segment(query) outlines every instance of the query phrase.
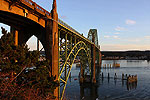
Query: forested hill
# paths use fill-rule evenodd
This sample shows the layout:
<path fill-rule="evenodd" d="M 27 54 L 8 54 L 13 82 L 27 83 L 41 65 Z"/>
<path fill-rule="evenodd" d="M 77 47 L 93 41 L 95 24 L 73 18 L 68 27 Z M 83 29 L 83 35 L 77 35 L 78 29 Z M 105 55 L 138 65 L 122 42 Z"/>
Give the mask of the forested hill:
<path fill-rule="evenodd" d="M 146 50 L 148 51 L 101 51 L 102 55 L 103 55 L 103 59 L 146 59 L 147 60 L 148 59 L 149 61 L 150 57 L 150 50 Z"/>

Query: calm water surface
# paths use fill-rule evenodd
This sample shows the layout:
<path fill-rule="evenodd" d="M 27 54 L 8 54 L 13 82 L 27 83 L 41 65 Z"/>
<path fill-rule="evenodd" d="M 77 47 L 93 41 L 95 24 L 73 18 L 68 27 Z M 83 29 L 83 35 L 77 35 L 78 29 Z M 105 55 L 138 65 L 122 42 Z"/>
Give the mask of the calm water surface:
<path fill-rule="evenodd" d="M 75 64 L 72 69 L 71 76 L 72 76 L 71 80 L 68 81 L 66 91 L 65 96 L 67 99 L 68 100 L 150 100 L 150 62 L 148 62 L 145 60 L 119 60 L 114 62 L 120 63 L 120 68 L 115 68 L 117 69 L 111 68 L 113 69 L 101 69 L 101 72 L 105 73 L 104 74 L 104 78 L 103 80 L 99 74 L 99 81 L 97 85 L 92 87 L 91 85 L 89 86 L 80 86 L 79 82 L 78 75 L 80 71 L 80 68 L 76 68 Z M 137 84 L 126 85 L 126 81 L 121 81 L 122 73 L 126 74 L 130 75 L 129 74 L 133 75 L 137 74 L 138 78 L 138 80 Z M 101 65 L 106 64 L 113 64 L 114 61 L 110 60 L 103 60 Z M 114 80 L 114 78 L 113 78 L 115 73 L 116 73 L 118 78 L 120 78 L 121 79 Z M 111 77 L 108 81 L 107 77 L 108 73 L 110 73 L 110 77 Z"/>

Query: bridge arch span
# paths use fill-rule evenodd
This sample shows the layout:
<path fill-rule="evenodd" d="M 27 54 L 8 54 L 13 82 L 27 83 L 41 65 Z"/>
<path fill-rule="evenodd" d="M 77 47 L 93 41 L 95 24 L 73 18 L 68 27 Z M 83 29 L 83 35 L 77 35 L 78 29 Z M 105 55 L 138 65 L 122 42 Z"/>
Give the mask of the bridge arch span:
<path fill-rule="evenodd" d="M 18 43 L 19 45 L 24 44 L 34 35 L 40 40 L 44 48 L 46 48 L 46 42 L 45 44 L 46 37 L 46 33 L 45 28 L 38 23 L 26 17 L 19 15 L 9 12 L 1 10 L 0 11 L 0 23 L 6 24 L 6 25 L 10 26 L 10 32 L 14 34 L 15 34 L 15 31 L 19 32 L 18 33 Z"/>
<path fill-rule="evenodd" d="M 72 49 L 72 51 L 71 49 L 67 57 L 67 58 L 64 63 L 63 66 L 62 66 L 59 68 L 60 70 L 58 78 L 58 82 L 59 80 L 62 84 L 63 83 L 62 87 L 59 88 L 63 88 L 61 95 L 62 98 L 60 99 L 63 99 L 63 97 L 67 83 L 72 67 L 72 64 L 73 66 L 75 60 L 77 56 L 77 55 L 81 54 L 80 56 L 84 55 L 84 57 L 86 56 L 86 58 L 83 58 L 87 61 L 89 66 L 88 66 L 90 71 L 88 72 L 91 72 L 90 64 L 91 60 L 90 58 L 91 54 L 89 53 L 91 53 L 88 47 L 84 41 L 78 41 L 80 42 L 76 43 Z M 80 72 L 81 70 L 83 71 L 85 69 L 84 66 L 81 66 L 80 68 Z M 81 58 L 80 59 L 80 63 L 82 63 L 83 57 Z M 64 79 L 64 74 L 66 74 L 65 78 Z M 83 77 L 82 74 L 81 77 Z M 66 71 L 68 72 L 65 72 Z"/>
<path fill-rule="evenodd" d="M 1 10 L 0 11 L 0 22 L 1 22 L 10 26 L 12 26 L 19 30 L 27 28 L 38 28 L 36 27 L 40 28 L 38 27 L 45 28 L 43 26 L 36 22 L 26 17 L 19 15 L 18 15 L 14 13 L 9 12 Z"/>
<path fill-rule="evenodd" d="M 48 15 L 49 17 L 49 13 L 48 12 L 44 10 L 45 14 L 41 11 L 43 11 L 43 8 L 42 8 L 38 5 L 33 2 L 34 1 L 28 0 L 0 0 L 0 11 L 2 11 L 3 13 L 0 14 L 5 14 L 4 12 L 7 12 L 7 16 L 9 13 L 10 15 L 15 14 L 13 15 L 17 15 L 21 17 L 15 17 L 15 18 L 19 18 L 22 17 L 20 18 L 24 19 L 26 18 L 32 20 L 32 21 L 37 23 L 44 27 L 45 27 L 45 20 L 43 16 L 46 16 L 44 15 L 46 14 L 48 14 L 47 17 Z M 39 8 L 41 9 L 36 9 Z M 13 19 L 14 17 L 12 16 Z"/>

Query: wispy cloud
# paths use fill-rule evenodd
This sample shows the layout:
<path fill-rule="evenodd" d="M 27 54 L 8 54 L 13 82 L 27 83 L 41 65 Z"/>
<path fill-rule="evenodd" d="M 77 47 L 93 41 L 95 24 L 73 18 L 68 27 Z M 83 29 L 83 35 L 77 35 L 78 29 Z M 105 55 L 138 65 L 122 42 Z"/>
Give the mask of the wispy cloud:
<path fill-rule="evenodd" d="M 114 29 L 117 31 L 124 31 L 126 29 L 123 27 L 118 26 Z"/>
<path fill-rule="evenodd" d="M 112 33 L 108 31 L 106 32 L 103 33 Z"/>
<path fill-rule="evenodd" d="M 133 45 L 135 44 L 129 44 L 131 45 L 127 44 L 126 45 L 124 44 L 125 45 L 117 44 L 103 44 L 102 43 L 101 48 L 104 52 L 106 50 L 111 51 L 115 51 L 128 50 L 149 50 L 150 48 L 150 46 L 148 45 L 135 45 L 137 44 Z"/>
<path fill-rule="evenodd" d="M 144 44 L 148 44 L 150 41 L 150 36 L 143 36 L 141 37 L 136 37 L 132 38 L 134 37 L 126 38 L 125 38 L 121 40 L 127 43 L 141 44 L 143 43 Z"/>
<path fill-rule="evenodd" d="M 150 39 L 150 36 L 144 36 L 144 38 L 149 39 Z"/>
<path fill-rule="evenodd" d="M 132 42 L 138 42 L 142 41 L 142 38 L 135 38 L 133 39 L 127 39 L 127 41 Z"/>
<path fill-rule="evenodd" d="M 114 34 L 121 34 L 119 32 L 115 32 Z"/>
<path fill-rule="evenodd" d="M 104 38 L 110 38 L 110 36 L 109 35 L 105 35 Z"/>
<path fill-rule="evenodd" d="M 136 24 L 136 21 L 128 19 L 124 22 L 128 25 L 132 25 Z"/>
<path fill-rule="evenodd" d="M 120 39 L 119 36 L 113 36 L 114 39 Z"/>
<path fill-rule="evenodd" d="M 120 39 L 119 36 L 115 36 L 117 35 L 113 36 L 105 35 L 104 38 L 108 38 L 115 39 Z"/>

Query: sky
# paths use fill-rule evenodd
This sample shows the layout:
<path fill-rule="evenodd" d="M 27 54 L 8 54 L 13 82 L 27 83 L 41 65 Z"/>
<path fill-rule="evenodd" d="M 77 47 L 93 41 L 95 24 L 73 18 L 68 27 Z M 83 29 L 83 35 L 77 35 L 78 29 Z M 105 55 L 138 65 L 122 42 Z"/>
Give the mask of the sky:
<path fill-rule="evenodd" d="M 101 47 L 101 50 L 109 51 L 114 50 L 112 51 L 139 50 L 150 50 L 150 12 L 149 14 L 150 8 L 150 0 L 57 0 L 57 5 L 59 18 L 71 26 L 79 32 L 84 34 L 86 38 L 90 29 L 97 29 L 98 33 L 99 43 Z M 50 11 L 52 7 L 52 0 L 32 0 L 47 10 Z M 34 45 L 36 44 L 36 39 L 37 38 L 33 37 L 28 41 L 28 44 L 31 49 L 36 48 Z"/>

